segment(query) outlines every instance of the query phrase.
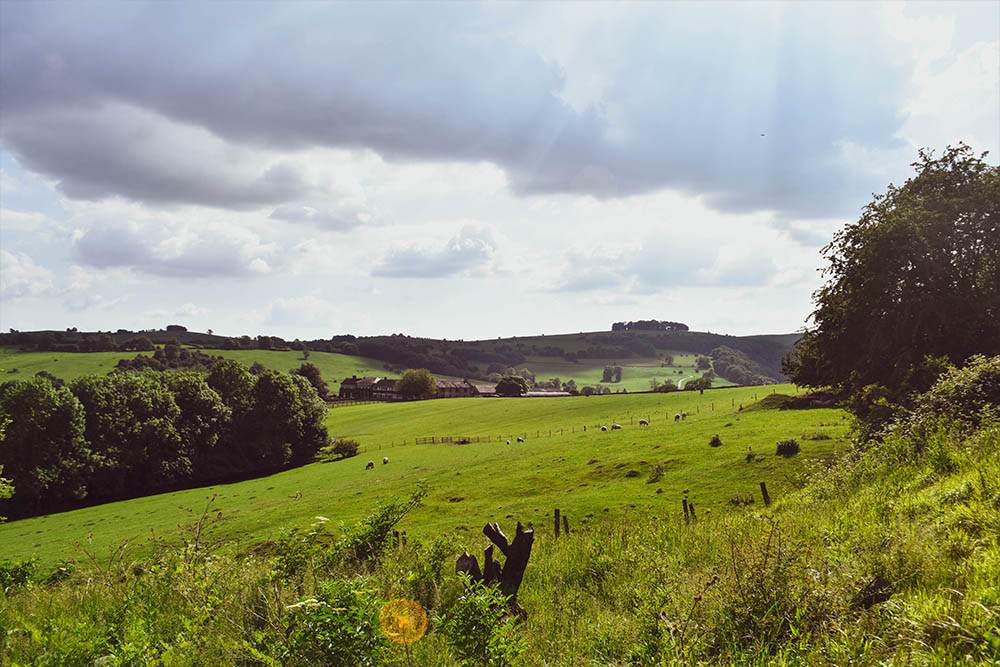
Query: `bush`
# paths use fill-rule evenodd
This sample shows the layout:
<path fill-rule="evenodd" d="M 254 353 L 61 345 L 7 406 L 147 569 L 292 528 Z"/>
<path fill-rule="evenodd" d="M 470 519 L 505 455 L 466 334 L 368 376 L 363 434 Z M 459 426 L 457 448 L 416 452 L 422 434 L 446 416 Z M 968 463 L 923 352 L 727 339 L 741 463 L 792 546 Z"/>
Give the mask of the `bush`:
<path fill-rule="evenodd" d="M 286 658 L 309 663 L 343 666 L 382 665 L 382 658 L 387 642 L 380 631 L 377 620 L 380 602 L 368 579 L 359 575 L 349 580 L 332 579 L 321 584 L 315 597 L 306 599 L 288 608 L 288 641 Z"/>
<path fill-rule="evenodd" d="M 507 613 L 507 600 L 497 589 L 465 579 L 466 591 L 451 608 L 435 621 L 437 628 L 445 637 L 464 665 L 481 665 L 485 667 L 504 667 L 513 664 L 524 648 L 524 639 L 516 634 L 516 620 Z"/>
<path fill-rule="evenodd" d="M 792 456 L 800 452 L 800 445 L 796 439 L 786 439 L 777 442 L 776 449 L 776 454 L 783 456 Z"/>
<path fill-rule="evenodd" d="M 723 444 L 719 435 L 717 434 L 710 439 L 709 445 L 712 447 L 718 447 Z"/>
<path fill-rule="evenodd" d="M 317 460 L 324 462 L 328 462 L 337 460 L 341 460 L 355 456 L 358 454 L 360 444 L 355 440 L 339 438 L 321 449 L 317 455 Z"/>

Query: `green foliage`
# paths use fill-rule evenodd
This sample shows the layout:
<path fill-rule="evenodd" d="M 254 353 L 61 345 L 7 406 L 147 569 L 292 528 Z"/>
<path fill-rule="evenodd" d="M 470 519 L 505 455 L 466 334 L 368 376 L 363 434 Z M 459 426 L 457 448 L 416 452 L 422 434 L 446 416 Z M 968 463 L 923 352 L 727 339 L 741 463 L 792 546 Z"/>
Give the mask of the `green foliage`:
<path fill-rule="evenodd" d="M 299 375 L 307 379 L 314 388 L 318 396 L 325 401 L 328 398 L 329 388 L 327 384 L 324 380 L 318 367 L 311 363 L 305 363 L 296 369 L 289 372 L 292 374 Z"/>
<path fill-rule="evenodd" d="M 443 634 L 463 665 L 480 665 L 484 667 L 505 667 L 514 663 L 526 646 L 518 632 L 515 618 L 508 614 L 507 599 L 495 588 L 471 581 L 464 578 L 465 591 L 454 604 L 435 620 L 436 629 Z"/>
<path fill-rule="evenodd" d="M 899 187 L 893 185 L 866 206 L 860 220 L 840 230 L 823 252 L 830 264 L 825 271 L 830 281 L 815 293 L 814 327 L 804 333 L 796 350 L 785 360 L 784 370 L 797 384 L 833 388 L 845 395 L 855 395 L 851 407 L 863 421 L 878 425 L 895 414 L 897 406 L 910 406 L 908 395 L 928 389 L 941 365 L 927 359 L 943 359 L 959 364 L 976 354 L 1000 354 L 1000 237 L 996 233 L 996 220 L 1000 215 L 1000 169 L 977 157 L 967 145 L 947 148 L 940 158 L 922 149 L 914 176 Z M 878 388 L 859 393 L 870 385 Z"/>
<path fill-rule="evenodd" d="M 711 388 L 713 384 L 713 379 L 710 377 L 704 376 L 690 380 L 684 384 L 684 390 L 702 390 Z"/>
<path fill-rule="evenodd" d="M 38 563 L 37 559 L 31 559 L 23 560 L 9 560 L 7 559 L 0 561 L 0 591 L 5 596 L 11 594 L 15 587 L 28 585 L 37 570 Z M 0 647 L 3 646 L 2 640 L 0 640 Z"/>
<path fill-rule="evenodd" d="M 423 368 L 419 369 L 411 369 L 404 371 L 396 384 L 396 390 L 403 397 L 409 399 L 422 398 L 426 398 L 434 395 L 437 390 L 437 383 L 436 379 L 429 370 Z"/>
<path fill-rule="evenodd" d="M 707 356 L 700 355 L 696 357 L 695 364 L 696 370 L 700 371 L 709 370 L 712 366 L 712 360 Z"/>
<path fill-rule="evenodd" d="M 791 456 L 799 453 L 801 447 L 797 440 L 793 439 L 784 439 L 776 442 L 776 454 L 783 456 Z"/>
<path fill-rule="evenodd" d="M 743 352 L 727 346 L 721 346 L 711 350 L 712 367 L 717 375 L 741 385 L 763 385 L 776 383 L 775 379 L 768 376 L 764 368 Z"/>
<path fill-rule="evenodd" d="M 1000 355 L 989 358 L 977 355 L 970 358 L 965 366 L 959 369 L 953 368 L 941 375 L 933 386 L 915 401 L 914 415 L 918 419 L 937 418 L 975 424 L 996 415 L 1000 407 Z"/>
<path fill-rule="evenodd" d="M 0 387 L 0 422 L 7 423 L 0 455 L 0 464 L 18 491 L 13 501 L 22 507 L 36 508 L 52 503 L 61 503 L 84 498 L 88 492 L 88 477 L 98 461 L 88 447 L 85 437 L 84 410 L 79 400 L 65 387 L 56 388 L 46 379 L 36 378 L 31 380 L 8 383 Z"/>
<path fill-rule="evenodd" d="M 504 396 L 521 396 L 529 390 L 529 385 L 525 379 L 516 375 L 508 375 L 501 378 L 496 387 L 497 394 Z"/>
<path fill-rule="evenodd" d="M 319 664 L 345 667 L 381 665 L 387 641 L 379 630 L 378 617 L 381 601 L 366 577 L 358 576 L 346 580 L 334 579 L 321 583 L 314 596 L 290 606 L 287 613 L 288 637 L 287 649 L 283 657 L 287 664 Z"/>
<path fill-rule="evenodd" d="M 360 445 L 356 440 L 343 438 L 337 438 L 330 444 L 322 448 L 318 453 L 317 460 L 330 462 L 331 461 L 349 458 L 357 455 L 359 450 Z"/>

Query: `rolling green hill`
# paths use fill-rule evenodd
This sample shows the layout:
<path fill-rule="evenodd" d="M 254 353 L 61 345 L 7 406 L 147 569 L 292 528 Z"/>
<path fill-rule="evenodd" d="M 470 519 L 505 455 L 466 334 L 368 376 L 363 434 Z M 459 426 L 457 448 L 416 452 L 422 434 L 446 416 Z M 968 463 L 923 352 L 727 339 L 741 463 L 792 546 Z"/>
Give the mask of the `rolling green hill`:
<path fill-rule="evenodd" d="M 380 501 L 408 494 L 422 482 L 429 490 L 426 501 L 401 526 L 412 534 L 430 536 L 443 532 L 472 537 L 486 520 L 521 520 L 544 524 L 556 506 L 567 512 L 574 526 L 588 525 L 639 507 L 657 514 L 676 513 L 685 488 L 701 512 L 724 512 L 732 498 L 754 494 L 759 482 L 765 480 L 776 498 L 787 492 L 808 461 L 827 460 L 844 447 L 847 423 L 839 410 L 738 412 L 739 405 L 749 405 L 764 390 L 738 388 L 705 392 L 528 399 L 455 399 L 336 408 L 328 413 L 330 434 L 357 439 L 364 450 L 360 456 L 339 462 L 313 464 L 260 479 L 158 495 L 12 522 L 0 526 L 0 540 L 7 558 L 40 557 L 45 564 L 80 556 L 79 542 L 100 555 L 125 541 L 140 550 L 148 536 L 168 534 L 197 517 L 211 497 L 211 514 L 222 513 L 210 538 L 247 543 L 276 536 L 281 530 L 306 524 L 318 514 L 337 522 L 354 522 Z M 829 439 L 803 441 L 803 453 L 790 459 L 774 455 L 776 440 L 820 433 Z M 462 436 L 487 440 L 468 444 L 414 444 L 415 438 Z M 601 432 L 612 420 L 624 425 L 622 430 Z M 714 449 L 707 443 L 717 433 L 725 444 Z M 526 434 L 526 443 L 504 444 L 518 434 Z M 673 414 L 686 410 L 688 419 L 675 423 Z M 762 458 L 747 463 L 748 447 Z M 373 472 L 363 469 L 369 459 L 377 462 Z M 639 417 L 651 420 L 649 427 L 638 427 Z M 794 388 L 784 385 L 777 390 L 793 393 Z"/>

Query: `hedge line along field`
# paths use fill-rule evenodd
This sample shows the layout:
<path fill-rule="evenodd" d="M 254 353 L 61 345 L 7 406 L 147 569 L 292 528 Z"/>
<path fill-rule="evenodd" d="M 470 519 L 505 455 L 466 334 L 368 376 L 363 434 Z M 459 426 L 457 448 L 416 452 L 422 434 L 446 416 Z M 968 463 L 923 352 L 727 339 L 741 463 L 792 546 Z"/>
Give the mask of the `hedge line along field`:
<path fill-rule="evenodd" d="M 105 374 L 114 369 L 119 359 L 133 359 L 139 354 L 150 357 L 152 353 L 115 352 L 64 353 L 60 352 L 21 352 L 12 347 L 0 347 L 0 368 L 4 368 L 4 374 L 0 376 L 0 382 L 19 379 L 28 379 L 43 370 L 67 381 L 83 375 L 94 374 Z M 205 354 L 236 360 L 248 366 L 257 361 L 268 369 L 285 373 L 300 366 L 307 361 L 317 366 L 332 391 L 336 392 L 342 379 L 349 376 L 386 375 L 383 362 L 363 357 L 322 352 L 310 352 L 309 359 L 305 360 L 301 351 L 245 350 L 226 350 L 204 349 Z"/>
<path fill-rule="evenodd" d="M 428 488 L 427 500 L 404 521 L 402 530 L 430 537 L 444 531 L 468 537 L 470 547 L 478 544 L 478 533 L 487 521 L 498 521 L 509 529 L 516 520 L 548 527 L 554 507 L 562 509 L 576 530 L 632 511 L 659 517 L 678 514 L 685 489 L 700 514 L 719 513 L 759 493 L 759 482 L 764 481 L 775 499 L 790 490 L 809 467 L 827 463 L 846 447 L 847 421 L 840 409 L 736 411 L 773 387 L 711 391 L 529 399 L 446 399 L 397 404 L 376 404 L 330 410 L 327 420 L 332 435 L 357 439 L 365 451 L 358 457 L 330 463 L 315 463 L 268 477 L 152 496 L 11 522 L 0 526 L 4 558 L 38 557 L 44 565 L 82 557 L 81 545 L 101 559 L 127 540 L 132 551 L 141 550 L 149 537 L 169 534 L 198 518 L 205 508 L 222 519 L 212 525 L 210 538 L 247 544 L 279 535 L 282 530 L 308 525 L 315 515 L 350 524 L 368 513 L 378 502 L 409 495 L 421 483 Z M 491 436 L 491 443 L 413 445 L 414 436 L 461 436 Z M 799 438 L 803 452 L 788 459 L 774 454 L 777 439 Z M 527 434 L 525 443 L 505 444 L 506 435 Z M 602 432 L 599 424 L 622 423 L 623 430 Z M 711 448 L 708 443 L 718 433 L 724 445 Z M 683 410 L 690 416 L 676 423 L 672 415 Z M 650 427 L 638 427 L 639 417 L 651 419 Z M 377 462 L 373 471 L 364 470 L 368 459 Z M 776 389 L 791 393 L 795 390 L 786 384 Z M 756 454 L 748 463 L 748 447 Z"/>

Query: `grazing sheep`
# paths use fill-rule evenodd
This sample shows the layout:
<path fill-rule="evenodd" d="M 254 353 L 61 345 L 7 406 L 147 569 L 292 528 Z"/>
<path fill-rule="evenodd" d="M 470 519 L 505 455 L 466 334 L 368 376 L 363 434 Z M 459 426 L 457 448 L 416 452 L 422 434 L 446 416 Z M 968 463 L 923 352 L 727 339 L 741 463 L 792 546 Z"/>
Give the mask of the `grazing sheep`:
<path fill-rule="evenodd" d="M 641 426 L 648 426 L 649 424 L 648 420 L 644 419 L 640 419 L 638 423 L 640 427 Z"/>
<path fill-rule="evenodd" d="M 507 439 L 506 442 L 507 445 L 511 444 L 511 443 L 510 439 Z"/>
<path fill-rule="evenodd" d="M 674 416 L 675 422 L 676 422 L 680 421 L 681 417 L 681 415 L 679 414 L 675 414 L 675 418 Z"/>
<path fill-rule="evenodd" d="M 519 435 L 516 439 L 518 443 L 522 443 L 524 442 L 524 438 L 520 436 Z"/>
<path fill-rule="evenodd" d="M 374 468 L 374 461 L 368 461 L 368 464 L 367 462 L 365 470 L 370 470 Z"/>
<path fill-rule="evenodd" d="M 611 427 L 612 430 L 620 430 L 623 428 L 620 424 L 614 423 L 613 423 Z"/>
<path fill-rule="evenodd" d="M 608 430 L 606 426 L 602 425 L 601 428 L 602 431 L 606 431 Z"/>
<path fill-rule="evenodd" d="M 684 420 L 688 416 L 686 412 L 684 411 L 682 411 L 681 415 L 681 419 Z"/>
<path fill-rule="evenodd" d="M 388 457 L 383 457 L 383 462 L 382 460 L 383 465 L 388 463 L 389 462 Z"/>

